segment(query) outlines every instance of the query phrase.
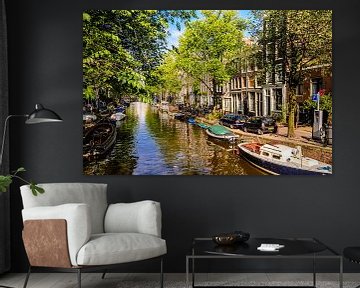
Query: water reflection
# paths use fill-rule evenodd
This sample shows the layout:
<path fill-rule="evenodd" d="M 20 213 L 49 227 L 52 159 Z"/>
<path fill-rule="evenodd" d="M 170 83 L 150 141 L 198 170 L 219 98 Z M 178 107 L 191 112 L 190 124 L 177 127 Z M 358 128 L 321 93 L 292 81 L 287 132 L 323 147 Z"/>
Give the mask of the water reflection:
<path fill-rule="evenodd" d="M 229 144 L 219 141 L 210 140 L 202 128 L 172 118 L 166 113 L 162 113 L 145 103 L 136 102 L 131 104 L 127 111 L 127 117 L 118 128 L 117 140 L 112 151 L 105 159 L 84 164 L 84 173 L 88 175 L 243 175 L 262 174 L 236 155 Z"/>

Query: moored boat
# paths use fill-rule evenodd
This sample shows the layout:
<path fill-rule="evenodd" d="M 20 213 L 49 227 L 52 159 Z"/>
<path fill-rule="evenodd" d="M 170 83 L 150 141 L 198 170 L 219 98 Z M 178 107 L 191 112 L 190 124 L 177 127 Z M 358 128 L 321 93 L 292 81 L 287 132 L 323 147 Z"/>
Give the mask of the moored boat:
<path fill-rule="evenodd" d="M 174 119 L 183 120 L 185 119 L 185 114 L 180 112 L 176 113 L 173 114 Z"/>
<path fill-rule="evenodd" d="M 208 135 L 215 138 L 230 141 L 234 141 L 240 136 L 233 133 L 233 132 L 221 125 L 214 125 L 209 127 L 205 130 Z"/>
<path fill-rule="evenodd" d="M 187 119 L 187 122 L 190 124 L 196 124 L 196 120 L 193 118 L 191 117 Z"/>
<path fill-rule="evenodd" d="M 96 120 L 97 118 L 98 117 L 94 114 L 83 114 L 83 121 L 89 122 L 88 123 Z"/>
<path fill-rule="evenodd" d="M 239 155 L 258 168 L 270 174 L 277 175 L 332 175 L 332 166 L 328 164 L 319 161 L 315 159 L 303 156 L 301 147 L 299 145 L 295 148 L 280 144 L 262 144 L 254 142 L 238 143 Z"/>
<path fill-rule="evenodd" d="M 110 117 L 110 119 L 113 121 L 119 121 L 123 120 L 126 116 L 125 114 L 121 112 L 119 112 L 112 114 Z"/>
<path fill-rule="evenodd" d="M 208 129 L 210 126 L 204 123 L 196 123 L 198 126 L 204 129 Z"/>
<path fill-rule="evenodd" d="M 104 122 L 100 122 L 88 129 L 85 133 L 83 139 L 83 159 L 87 160 L 103 156 L 108 152 L 114 143 L 116 139 L 116 126 L 109 122 L 105 121 Z"/>
<path fill-rule="evenodd" d="M 98 116 L 98 117 L 102 119 L 107 118 L 111 116 L 111 112 L 109 110 L 105 109 L 106 110 L 99 111 Z"/>
<path fill-rule="evenodd" d="M 165 112 L 168 113 L 169 111 L 169 102 L 165 101 L 162 101 L 159 108 L 161 112 Z"/>
<path fill-rule="evenodd" d="M 118 106 L 114 108 L 114 112 L 116 113 L 120 113 L 118 112 L 123 113 L 125 114 L 126 108 L 123 106 Z"/>

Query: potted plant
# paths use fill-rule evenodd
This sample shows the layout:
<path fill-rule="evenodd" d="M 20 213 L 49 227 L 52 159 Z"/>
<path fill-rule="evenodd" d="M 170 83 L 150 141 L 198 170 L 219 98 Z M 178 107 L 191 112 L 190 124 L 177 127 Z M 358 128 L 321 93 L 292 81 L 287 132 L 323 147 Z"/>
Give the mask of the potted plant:
<path fill-rule="evenodd" d="M 45 193 L 43 188 L 38 186 L 35 182 L 26 180 L 17 174 L 27 171 L 22 167 L 20 167 L 15 171 L 7 175 L 0 175 L 0 192 L 6 192 L 8 188 L 13 181 L 14 178 L 20 180 L 25 183 L 29 185 L 33 195 L 36 196 L 39 194 Z"/>

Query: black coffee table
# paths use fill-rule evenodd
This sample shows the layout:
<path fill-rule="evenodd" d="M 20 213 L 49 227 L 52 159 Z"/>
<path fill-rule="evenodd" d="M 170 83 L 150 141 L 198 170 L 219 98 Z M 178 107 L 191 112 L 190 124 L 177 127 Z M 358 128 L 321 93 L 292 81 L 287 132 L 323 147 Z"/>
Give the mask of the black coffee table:
<path fill-rule="evenodd" d="M 247 241 L 248 242 L 225 246 L 216 245 L 210 238 L 195 238 L 192 245 L 191 254 L 186 256 L 186 287 L 189 287 L 189 272 L 191 267 L 192 283 L 191 287 L 210 287 L 208 286 L 201 286 L 195 285 L 195 260 L 204 259 L 222 259 L 226 258 L 255 259 L 313 259 L 313 285 L 309 286 L 292 286 L 295 287 L 316 287 L 316 260 L 323 259 L 334 259 L 339 261 L 339 287 L 343 288 L 343 259 L 341 255 L 320 241 L 314 238 L 290 238 L 286 239 L 270 238 L 251 238 Z M 262 243 L 279 244 L 284 246 L 284 247 L 275 252 L 268 252 L 260 251 L 257 249 Z M 248 287 L 246 286 L 229 286 L 232 287 Z M 209 286 L 213 287 L 217 286 Z"/>

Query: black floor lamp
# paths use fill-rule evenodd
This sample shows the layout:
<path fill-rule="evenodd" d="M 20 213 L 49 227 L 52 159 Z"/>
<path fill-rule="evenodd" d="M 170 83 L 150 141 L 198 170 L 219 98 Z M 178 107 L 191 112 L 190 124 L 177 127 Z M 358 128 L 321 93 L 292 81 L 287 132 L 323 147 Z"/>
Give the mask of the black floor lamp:
<path fill-rule="evenodd" d="M 25 122 L 27 124 L 35 124 L 51 122 L 61 122 L 63 121 L 59 115 L 53 111 L 49 109 L 45 108 L 40 104 L 36 104 L 35 106 L 35 110 L 29 114 L 17 115 L 10 115 L 5 119 L 2 143 L 0 154 L 0 167 L 2 166 L 2 162 L 5 143 L 6 139 L 6 135 L 8 122 L 11 118 L 18 117 L 20 117 L 27 118 Z"/>
<path fill-rule="evenodd" d="M 27 118 L 25 122 L 27 124 L 37 124 L 41 123 L 54 122 L 54 123 L 63 121 L 59 115 L 53 111 L 49 109 L 44 108 L 42 104 L 36 104 L 35 106 L 35 110 L 29 114 L 17 115 L 10 115 L 6 117 L 4 125 L 4 129 L 2 137 L 2 143 L 0 153 L 0 169 L 2 166 L 3 157 L 5 142 L 6 144 L 6 135 L 8 123 L 11 118 L 20 117 Z M 0 287 L 7 288 L 13 288 L 8 286 L 4 286 L 0 284 Z"/>

